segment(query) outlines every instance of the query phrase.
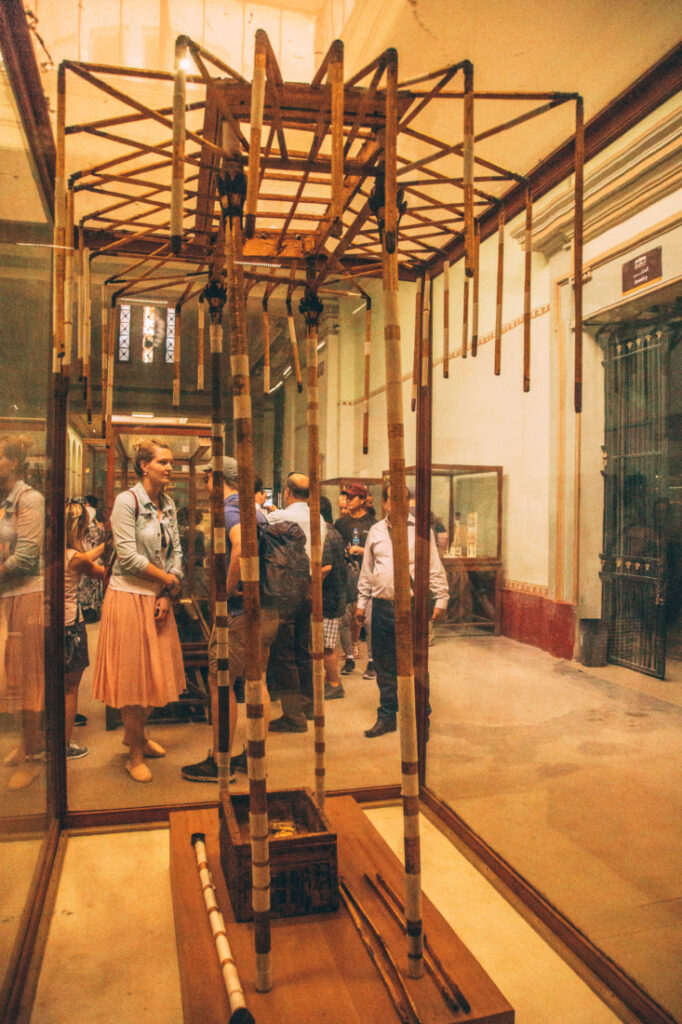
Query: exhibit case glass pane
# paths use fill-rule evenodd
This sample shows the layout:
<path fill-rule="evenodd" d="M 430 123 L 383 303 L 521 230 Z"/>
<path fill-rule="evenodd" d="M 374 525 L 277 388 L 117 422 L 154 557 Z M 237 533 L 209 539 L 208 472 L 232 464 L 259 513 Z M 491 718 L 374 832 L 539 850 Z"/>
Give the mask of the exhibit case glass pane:
<path fill-rule="evenodd" d="M 51 290 L 52 230 L 34 181 L 29 153 L 4 67 L 0 73 L 3 127 L 0 155 L 4 184 L 0 201 L 0 772 L 0 888 L 3 894 L 3 911 L 0 923 L 0 1016 L 23 940 L 22 920 L 32 893 L 34 878 L 41 866 L 45 835 L 50 821 L 50 780 L 46 749 L 45 662 L 46 603 L 45 599 L 46 501 L 52 451 L 47 443 L 51 330 Z"/>

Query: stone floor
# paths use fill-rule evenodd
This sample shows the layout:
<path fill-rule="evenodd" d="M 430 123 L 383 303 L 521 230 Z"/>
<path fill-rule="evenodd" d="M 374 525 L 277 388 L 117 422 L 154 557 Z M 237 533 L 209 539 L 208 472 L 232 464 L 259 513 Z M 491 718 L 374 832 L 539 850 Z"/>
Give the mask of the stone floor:
<path fill-rule="evenodd" d="M 183 1024 L 168 871 L 168 830 L 156 830 L 71 837 L 69 842 L 30 1024 L 138 1024 L 141 1020 Z M 564 962 L 429 822 L 422 818 L 424 861 L 423 887 L 484 966 L 516 1010 L 516 1024 L 615 1024 L 620 1018 Z M 398 807 L 384 807 L 369 811 L 370 818 L 399 856 L 402 848 L 402 818 Z M 276 947 L 273 951 L 273 967 L 276 974 Z"/>

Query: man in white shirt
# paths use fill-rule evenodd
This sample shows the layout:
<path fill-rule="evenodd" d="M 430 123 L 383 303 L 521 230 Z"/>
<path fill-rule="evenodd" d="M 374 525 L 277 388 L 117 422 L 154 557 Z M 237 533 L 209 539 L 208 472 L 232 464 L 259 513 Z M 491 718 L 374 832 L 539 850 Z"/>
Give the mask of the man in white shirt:
<path fill-rule="evenodd" d="M 373 738 L 396 730 L 396 718 L 398 709 L 395 623 L 394 610 L 394 569 L 390 516 L 391 508 L 389 486 L 382 494 L 385 518 L 376 523 L 367 535 L 361 572 L 358 583 L 357 621 L 362 624 L 368 600 L 372 599 L 372 652 L 380 698 L 376 723 L 364 733 L 366 737 Z M 435 606 L 432 616 L 433 623 L 442 617 L 447 607 L 449 594 L 446 574 L 439 557 L 432 532 L 430 542 L 430 572 L 429 583 Z M 415 521 L 411 512 L 408 516 L 408 538 L 410 577 L 414 579 L 415 541 Z"/>
<path fill-rule="evenodd" d="M 281 619 L 278 632 L 270 651 L 269 674 L 281 694 L 283 716 L 270 722 L 269 732 L 307 732 L 307 721 L 313 719 L 313 680 L 311 638 L 311 598 L 306 598 L 289 620 Z M 310 509 L 308 504 L 309 480 L 304 474 L 290 473 L 283 494 L 284 508 L 275 510 L 267 517 L 270 523 L 286 521 L 297 523 L 306 535 L 306 551 L 310 559 Z M 324 520 L 320 517 L 322 543 L 326 532 Z"/>

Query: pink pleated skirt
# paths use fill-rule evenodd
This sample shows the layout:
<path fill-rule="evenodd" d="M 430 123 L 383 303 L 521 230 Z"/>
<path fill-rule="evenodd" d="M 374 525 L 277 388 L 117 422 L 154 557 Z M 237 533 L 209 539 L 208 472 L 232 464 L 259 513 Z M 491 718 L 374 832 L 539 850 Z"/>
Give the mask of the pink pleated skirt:
<path fill-rule="evenodd" d="M 44 595 L 42 591 L 37 591 L 0 598 L 0 712 L 15 712 L 21 710 L 39 712 L 44 708 L 45 681 L 44 676 Z"/>
<path fill-rule="evenodd" d="M 112 707 L 119 708 L 127 706 L 162 707 L 175 700 L 185 688 L 185 680 L 182 653 L 176 624 L 172 610 L 160 624 L 154 617 L 155 596 L 114 590 L 108 587 L 102 607 L 102 614 L 92 687 L 93 696 Z"/>

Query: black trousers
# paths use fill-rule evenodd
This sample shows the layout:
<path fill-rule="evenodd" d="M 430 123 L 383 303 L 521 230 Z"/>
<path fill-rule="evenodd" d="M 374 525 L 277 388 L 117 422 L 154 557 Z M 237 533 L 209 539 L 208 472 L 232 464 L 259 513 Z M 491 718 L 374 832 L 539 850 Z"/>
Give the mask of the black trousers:
<path fill-rule="evenodd" d="M 292 618 L 280 621 L 279 629 L 270 650 L 268 673 L 280 693 L 283 714 L 299 723 L 305 722 L 305 711 L 313 704 L 313 675 L 311 641 L 311 621 L 312 603 L 310 598 L 306 598 L 301 604 Z"/>
<path fill-rule="evenodd" d="M 398 709 L 395 619 L 393 602 L 378 598 L 372 598 L 372 658 L 379 690 L 379 706 L 377 710 L 377 718 L 394 724 Z"/>

